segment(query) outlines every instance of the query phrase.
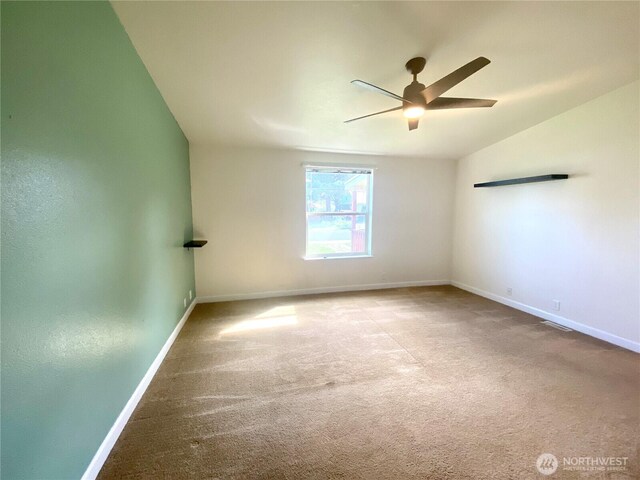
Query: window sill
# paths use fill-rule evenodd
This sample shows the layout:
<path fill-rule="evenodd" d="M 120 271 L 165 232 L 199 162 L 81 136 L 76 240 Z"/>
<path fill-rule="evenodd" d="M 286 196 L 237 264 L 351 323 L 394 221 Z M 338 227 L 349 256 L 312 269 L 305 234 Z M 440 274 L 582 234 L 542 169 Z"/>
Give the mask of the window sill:
<path fill-rule="evenodd" d="M 310 257 L 306 256 L 302 258 L 306 261 L 309 260 L 327 260 L 348 259 L 367 258 L 371 258 L 374 256 L 372 255 L 350 255 L 348 256 L 316 256 Z"/>

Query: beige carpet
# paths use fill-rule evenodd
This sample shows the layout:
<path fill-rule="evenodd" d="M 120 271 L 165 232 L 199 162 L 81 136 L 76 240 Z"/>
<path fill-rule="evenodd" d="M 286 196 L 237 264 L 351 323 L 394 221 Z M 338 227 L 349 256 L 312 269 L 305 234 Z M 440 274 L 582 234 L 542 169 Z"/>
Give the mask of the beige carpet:
<path fill-rule="evenodd" d="M 452 287 L 426 287 L 198 305 L 192 314 L 106 462 L 99 478 L 196 479 L 218 478 L 327 479 L 428 479 L 637 478 L 638 454 L 640 395 L 640 356 L 575 332 L 564 332 L 542 325 L 539 319 Z M 581 472 L 564 469 L 563 457 L 628 457 L 626 470 Z M 553 476 L 541 477 L 535 464 L 541 453 L 553 453 L 561 464 Z"/>

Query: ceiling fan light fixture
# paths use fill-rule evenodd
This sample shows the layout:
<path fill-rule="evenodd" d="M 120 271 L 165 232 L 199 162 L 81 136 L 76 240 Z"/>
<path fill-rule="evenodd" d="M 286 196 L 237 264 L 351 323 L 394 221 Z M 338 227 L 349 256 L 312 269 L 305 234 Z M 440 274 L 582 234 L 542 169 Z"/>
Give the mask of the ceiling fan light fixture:
<path fill-rule="evenodd" d="M 347 123 L 403 109 L 403 116 L 408 119 L 409 130 L 414 130 L 418 128 L 419 120 L 427 111 L 460 108 L 492 107 L 497 100 L 483 99 L 443 97 L 444 93 L 490 63 L 486 57 L 479 57 L 471 61 L 432 84 L 426 87 L 417 80 L 417 76 L 424 68 L 427 60 L 423 57 L 415 57 L 407 62 L 406 67 L 413 77 L 413 81 L 405 87 L 402 96 L 361 80 L 354 80 L 350 83 L 403 102 L 400 106 L 350 119 L 344 122 Z"/>
<path fill-rule="evenodd" d="M 403 110 L 403 115 L 407 118 L 418 118 L 424 115 L 425 111 L 425 107 L 418 105 L 413 105 L 408 107 Z"/>

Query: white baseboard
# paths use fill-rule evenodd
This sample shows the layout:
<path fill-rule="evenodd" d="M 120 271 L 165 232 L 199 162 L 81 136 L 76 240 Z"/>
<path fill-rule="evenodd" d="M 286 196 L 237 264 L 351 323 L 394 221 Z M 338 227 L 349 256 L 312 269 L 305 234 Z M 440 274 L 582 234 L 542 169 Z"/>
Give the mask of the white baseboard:
<path fill-rule="evenodd" d="M 146 390 L 165 357 L 178 335 L 196 304 L 196 299 L 194 299 L 187 309 L 149 368 L 135 390 L 106 436 L 90 463 L 82 477 L 82 480 L 94 480 L 98 474 L 126 424 Z"/>
<path fill-rule="evenodd" d="M 507 298 L 455 281 L 450 281 L 451 285 L 516 309 L 572 329 L 607 342 L 624 348 L 632 351 L 640 353 L 640 342 L 636 342 L 578 322 Z"/>
<path fill-rule="evenodd" d="M 406 287 L 450 285 L 450 280 L 427 280 L 425 281 L 411 281 L 373 284 L 347 285 L 332 287 L 322 287 L 292 290 L 270 291 L 218 295 L 197 297 L 197 303 L 211 303 L 227 301 L 257 299 L 275 297 L 330 293 L 356 291 L 385 289 Z"/>

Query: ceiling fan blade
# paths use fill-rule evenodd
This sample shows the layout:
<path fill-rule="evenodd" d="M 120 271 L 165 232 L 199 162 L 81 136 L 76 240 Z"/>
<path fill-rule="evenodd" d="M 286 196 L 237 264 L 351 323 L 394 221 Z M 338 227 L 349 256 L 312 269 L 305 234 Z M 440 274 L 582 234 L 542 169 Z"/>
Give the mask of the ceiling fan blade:
<path fill-rule="evenodd" d="M 351 83 L 371 91 L 376 92 L 403 102 L 411 103 L 406 100 L 401 96 L 395 94 L 386 90 L 364 81 L 360 80 L 352 80 Z"/>
<path fill-rule="evenodd" d="M 408 126 L 410 131 L 418 128 L 419 118 L 415 118 L 413 119 L 409 119 L 408 122 Z"/>
<path fill-rule="evenodd" d="M 422 93 L 428 104 L 448 90 L 473 74 L 491 62 L 486 57 L 478 57 L 478 58 L 470 62 L 444 77 L 424 89 Z"/>
<path fill-rule="evenodd" d="M 463 108 L 468 108 L 491 107 L 497 102 L 496 100 L 484 99 L 462 98 L 442 97 L 438 97 L 427 104 L 427 110 Z"/>
<path fill-rule="evenodd" d="M 400 106 L 394 108 L 374 113 L 354 118 L 345 121 L 344 123 L 349 123 L 358 120 L 373 116 L 382 114 L 394 111 L 400 110 L 404 107 Z"/>

